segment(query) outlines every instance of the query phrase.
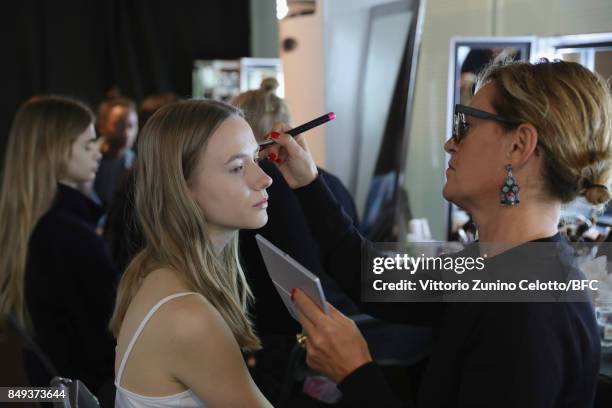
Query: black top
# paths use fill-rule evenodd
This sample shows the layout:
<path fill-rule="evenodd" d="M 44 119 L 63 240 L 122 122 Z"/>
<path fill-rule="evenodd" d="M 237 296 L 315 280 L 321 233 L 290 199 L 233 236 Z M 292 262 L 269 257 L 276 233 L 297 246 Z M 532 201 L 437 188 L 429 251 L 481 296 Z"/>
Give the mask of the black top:
<path fill-rule="evenodd" d="M 101 208 L 79 191 L 63 185 L 59 185 L 56 199 L 52 207 L 37 224 L 30 238 L 25 279 L 25 295 L 28 309 L 33 323 L 35 339 L 62 376 L 81 380 L 94 392 L 106 381 L 114 377 L 114 338 L 107 328 L 113 308 L 117 276 L 104 242 L 95 232 L 96 223 L 102 213 Z"/>
<path fill-rule="evenodd" d="M 431 325 L 436 333 L 433 351 L 414 401 L 402 402 L 393 394 L 376 363 L 365 364 L 343 380 L 339 385 L 349 406 L 380 407 L 508 407 L 589 407 L 593 401 L 599 366 L 599 336 L 592 306 L 588 303 L 359 303 L 360 307 L 375 317 L 390 321 Z M 368 244 L 344 215 L 323 181 L 318 177 L 313 183 L 296 191 L 313 232 L 327 261 L 326 270 L 333 274 L 339 284 L 357 303 L 360 299 L 360 251 Z M 562 241 L 561 236 L 557 235 L 543 241 Z M 559 267 L 568 267 L 560 257 Z M 346 274 L 345 270 L 353 270 L 354 274 Z"/>
<path fill-rule="evenodd" d="M 110 247 L 110 251 L 113 263 L 118 271 L 122 274 L 125 270 L 129 263 L 144 246 L 144 240 L 142 230 L 138 221 L 135 208 L 135 169 L 131 168 L 125 173 L 120 181 L 111 205 L 105 225 L 104 233 L 104 237 Z"/>
<path fill-rule="evenodd" d="M 123 153 L 116 157 L 105 155 L 101 158 L 94 183 L 94 191 L 102 202 L 104 208 L 107 210 L 111 207 L 117 189 L 125 175 L 132 166 L 134 158 L 133 151 L 126 149 Z"/>

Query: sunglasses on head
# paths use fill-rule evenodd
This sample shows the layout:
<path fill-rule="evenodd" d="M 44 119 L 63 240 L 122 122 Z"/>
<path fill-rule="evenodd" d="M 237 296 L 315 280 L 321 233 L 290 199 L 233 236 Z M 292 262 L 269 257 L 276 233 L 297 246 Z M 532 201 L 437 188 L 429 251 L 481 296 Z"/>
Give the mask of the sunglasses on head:
<path fill-rule="evenodd" d="M 456 143 L 460 143 L 465 137 L 469 128 L 469 125 L 466 120 L 466 116 L 470 116 L 481 119 L 488 120 L 492 120 L 506 125 L 515 126 L 519 124 L 517 122 L 495 114 L 459 104 L 456 104 L 454 109 L 453 128 L 453 132 L 452 137 Z"/>

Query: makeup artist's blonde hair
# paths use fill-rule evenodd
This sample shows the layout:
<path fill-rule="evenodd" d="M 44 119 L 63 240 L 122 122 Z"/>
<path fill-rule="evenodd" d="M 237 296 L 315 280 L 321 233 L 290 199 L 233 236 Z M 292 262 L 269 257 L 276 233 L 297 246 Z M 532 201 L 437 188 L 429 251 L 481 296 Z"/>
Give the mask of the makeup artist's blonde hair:
<path fill-rule="evenodd" d="M 94 116 L 90 109 L 80 101 L 58 96 L 36 96 L 24 103 L 17 112 L 11 127 L 3 166 L 2 181 L 0 188 L 0 221 L 3 231 L 0 235 L 0 304 L 0 312 L 14 315 L 18 323 L 26 329 L 31 330 L 25 299 L 25 275 L 28 243 L 33 230 L 40 219 L 50 208 L 56 195 L 58 182 L 65 174 L 67 162 L 70 158 L 72 145 L 76 140 L 94 121 Z"/>
<path fill-rule="evenodd" d="M 572 62 L 543 60 L 539 63 L 513 62 L 495 62 L 480 73 L 477 89 L 492 81 L 495 85 L 495 95 L 492 105 L 498 114 L 521 123 L 530 123 L 538 130 L 538 144 L 543 148 L 545 155 L 544 175 L 547 189 L 551 195 L 566 203 L 581 195 L 592 205 L 601 206 L 612 198 L 610 191 L 612 180 L 612 98 L 608 84 L 598 75 L 577 63 Z"/>
<path fill-rule="evenodd" d="M 242 116 L 240 110 L 225 103 L 207 100 L 189 100 L 166 105 L 153 114 L 139 135 L 135 193 L 135 206 L 145 239 L 145 247 L 129 265 L 120 282 L 116 305 L 110 324 L 111 329 L 117 337 L 128 307 L 145 277 L 155 269 L 170 268 L 181 277 L 190 290 L 201 293 L 218 310 L 233 333 L 242 349 L 251 350 L 259 348 L 260 342 L 254 331 L 246 309 L 252 296 L 238 259 L 238 236 L 236 232 L 219 256 L 214 254 L 213 246 L 207 234 L 208 224 L 201 208 L 189 192 L 194 171 L 210 137 L 223 122 L 233 116 Z"/>
<path fill-rule="evenodd" d="M 284 100 L 276 95 L 275 92 L 279 85 L 278 81 L 273 78 L 267 78 L 261 82 L 260 89 L 245 92 L 238 95 L 232 100 L 232 104 L 240 108 L 245 113 L 245 118 L 251 127 L 257 140 L 262 141 L 272 129 L 274 124 L 280 122 L 291 125 L 291 116 L 287 105 Z"/>

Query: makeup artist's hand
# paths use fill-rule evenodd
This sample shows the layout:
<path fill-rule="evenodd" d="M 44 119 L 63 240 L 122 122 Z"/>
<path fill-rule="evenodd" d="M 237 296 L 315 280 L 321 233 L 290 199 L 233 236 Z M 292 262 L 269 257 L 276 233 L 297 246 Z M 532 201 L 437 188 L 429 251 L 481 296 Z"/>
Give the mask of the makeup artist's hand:
<path fill-rule="evenodd" d="M 309 366 L 325 375 L 336 383 L 340 383 L 343 379 L 358 368 L 372 360 L 367 344 L 355 323 L 328 303 L 330 313 L 329 317 L 302 291 L 296 289 L 293 293 L 293 300 L 298 310 L 299 319 L 303 327 L 303 331 L 307 336 L 306 344 L 307 356 L 306 361 Z"/>
<path fill-rule="evenodd" d="M 295 189 L 306 185 L 312 182 L 318 176 L 318 170 L 302 134 L 294 138 L 284 132 L 290 129 L 287 125 L 278 123 L 274 127 L 271 137 L 276 143 L 267 148 L 264 154 L 268 155 L 268 158 L 275 163 L 290 187 Z"/>

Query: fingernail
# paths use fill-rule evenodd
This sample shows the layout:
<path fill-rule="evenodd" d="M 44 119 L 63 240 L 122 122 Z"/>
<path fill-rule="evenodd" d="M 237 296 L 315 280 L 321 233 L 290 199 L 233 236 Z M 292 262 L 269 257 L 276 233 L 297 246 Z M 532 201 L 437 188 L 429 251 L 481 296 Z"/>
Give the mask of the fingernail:
<path fill-rule="evenodd" d="M 268 159 L 272 161 L 276 161 L 277 157 L 275 153 L 273 152 L 269 154 Z"/>
<path fill-rule="evenodd" d="M 278 138 L 280 135 L 280 133 L 275 131 L 272 131 L 270 134 L 271 137 L 274 138 Z"/>
<path fill-rule="evenodd" d="M 291 293 L 290 298 L 291 296 L 291 301 L 294 302 L 294 299 L 296 290 L 294 287 L 292 290 L 291 288 Z"/>

